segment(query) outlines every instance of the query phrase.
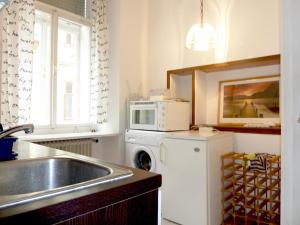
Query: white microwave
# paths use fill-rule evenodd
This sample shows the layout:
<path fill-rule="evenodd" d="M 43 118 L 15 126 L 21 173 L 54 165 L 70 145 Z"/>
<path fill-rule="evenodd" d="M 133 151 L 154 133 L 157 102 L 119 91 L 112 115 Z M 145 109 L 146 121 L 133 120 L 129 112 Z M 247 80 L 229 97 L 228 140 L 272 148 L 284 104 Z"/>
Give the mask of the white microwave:
<path fill-rule="evenodd" d="M 176 101 L 172 100 L 167 100 L 163 101 L 133 101 L 129 102 L 129 114 L 130 112 L 129 121 L 130 119 L 129 126 L 130 129 L 146 130 L 159 131 L 170 131 L 189 130 L 190 120 L 190 106 L 189 102 Z"/>

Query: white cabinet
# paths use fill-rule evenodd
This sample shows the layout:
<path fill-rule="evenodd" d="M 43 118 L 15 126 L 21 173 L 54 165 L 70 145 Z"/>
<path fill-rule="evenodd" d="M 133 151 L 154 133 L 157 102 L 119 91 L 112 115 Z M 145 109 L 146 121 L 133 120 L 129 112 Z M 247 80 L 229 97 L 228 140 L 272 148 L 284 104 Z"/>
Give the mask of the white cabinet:
<path fill-rule="evenodd" d="M 223 134 L 212 138 L 186 137 L 177 136 L 164 138 L 161 145 L 162 183 L 162 217 L 183 225 L 221 225 L 221 164 L 220 156 L 226 152 L 232 151 L 232 134 Z"/>

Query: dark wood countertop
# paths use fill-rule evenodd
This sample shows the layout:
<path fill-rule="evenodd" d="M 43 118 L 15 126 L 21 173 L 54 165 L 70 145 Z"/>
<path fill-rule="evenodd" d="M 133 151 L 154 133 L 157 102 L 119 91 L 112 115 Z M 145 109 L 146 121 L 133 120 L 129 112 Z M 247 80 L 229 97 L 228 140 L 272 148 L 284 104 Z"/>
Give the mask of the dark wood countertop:
<path fill-rule="evenodd" d="M 136 169 L 129 168 L 133 171 L 133 176 L 120 180 L 102 184 L 85 189 L 71 192 L 26 203 L 10 207 L 4 209 L 0 209 L 0 221 L 4 221 L 9 220 L 10 222 L 13 220 L 26 222 L 35 217 L 38 221 L 43 222 L 43 218 L 47 218 L 47 223 L 42 223 L 44 224 L 53 223 L 85 213 L 104 206 L 106 205 L 113 204 L 122 200 L 158 189 L 161 185 L 161 175 L 156 174 Z M 67 155 L 79 157 L 83 160 L 87 159 L 91 160 L 91 158 L 54 149 L 25 142 L 17 142 L 14 147 L 15 151 L 19 154 L 18 160 L 37 158 L 61 155 Z"/>

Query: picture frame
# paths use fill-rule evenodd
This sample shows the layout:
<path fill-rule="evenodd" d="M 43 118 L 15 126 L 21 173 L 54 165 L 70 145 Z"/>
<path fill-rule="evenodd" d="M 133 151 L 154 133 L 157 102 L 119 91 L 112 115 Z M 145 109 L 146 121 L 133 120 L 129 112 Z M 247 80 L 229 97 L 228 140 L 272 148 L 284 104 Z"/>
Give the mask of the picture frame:
<path fill-rule="evenodd" d="M 246 124 L 273 124 L 280 127 L 280 75 L 271 75 L 269 76 L 251 77 L 249 78 L 220 81 L 219 84 L 219 93 L 218 116 L 218 124 L 225 125 L 242 126 Z"/>

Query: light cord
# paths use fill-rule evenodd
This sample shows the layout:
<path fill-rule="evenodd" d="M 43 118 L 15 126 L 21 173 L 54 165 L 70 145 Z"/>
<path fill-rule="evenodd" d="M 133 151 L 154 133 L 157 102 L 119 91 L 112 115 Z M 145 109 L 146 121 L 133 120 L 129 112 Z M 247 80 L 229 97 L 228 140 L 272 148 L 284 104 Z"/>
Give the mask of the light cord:
<path fill-rule="evenodd" d="M 200 0 L 200 14 L 201 12 L 200 16 L 201 20 L 200 23 L 201 27 L 204 27 L 204 5 L 203 0 Z"/>

